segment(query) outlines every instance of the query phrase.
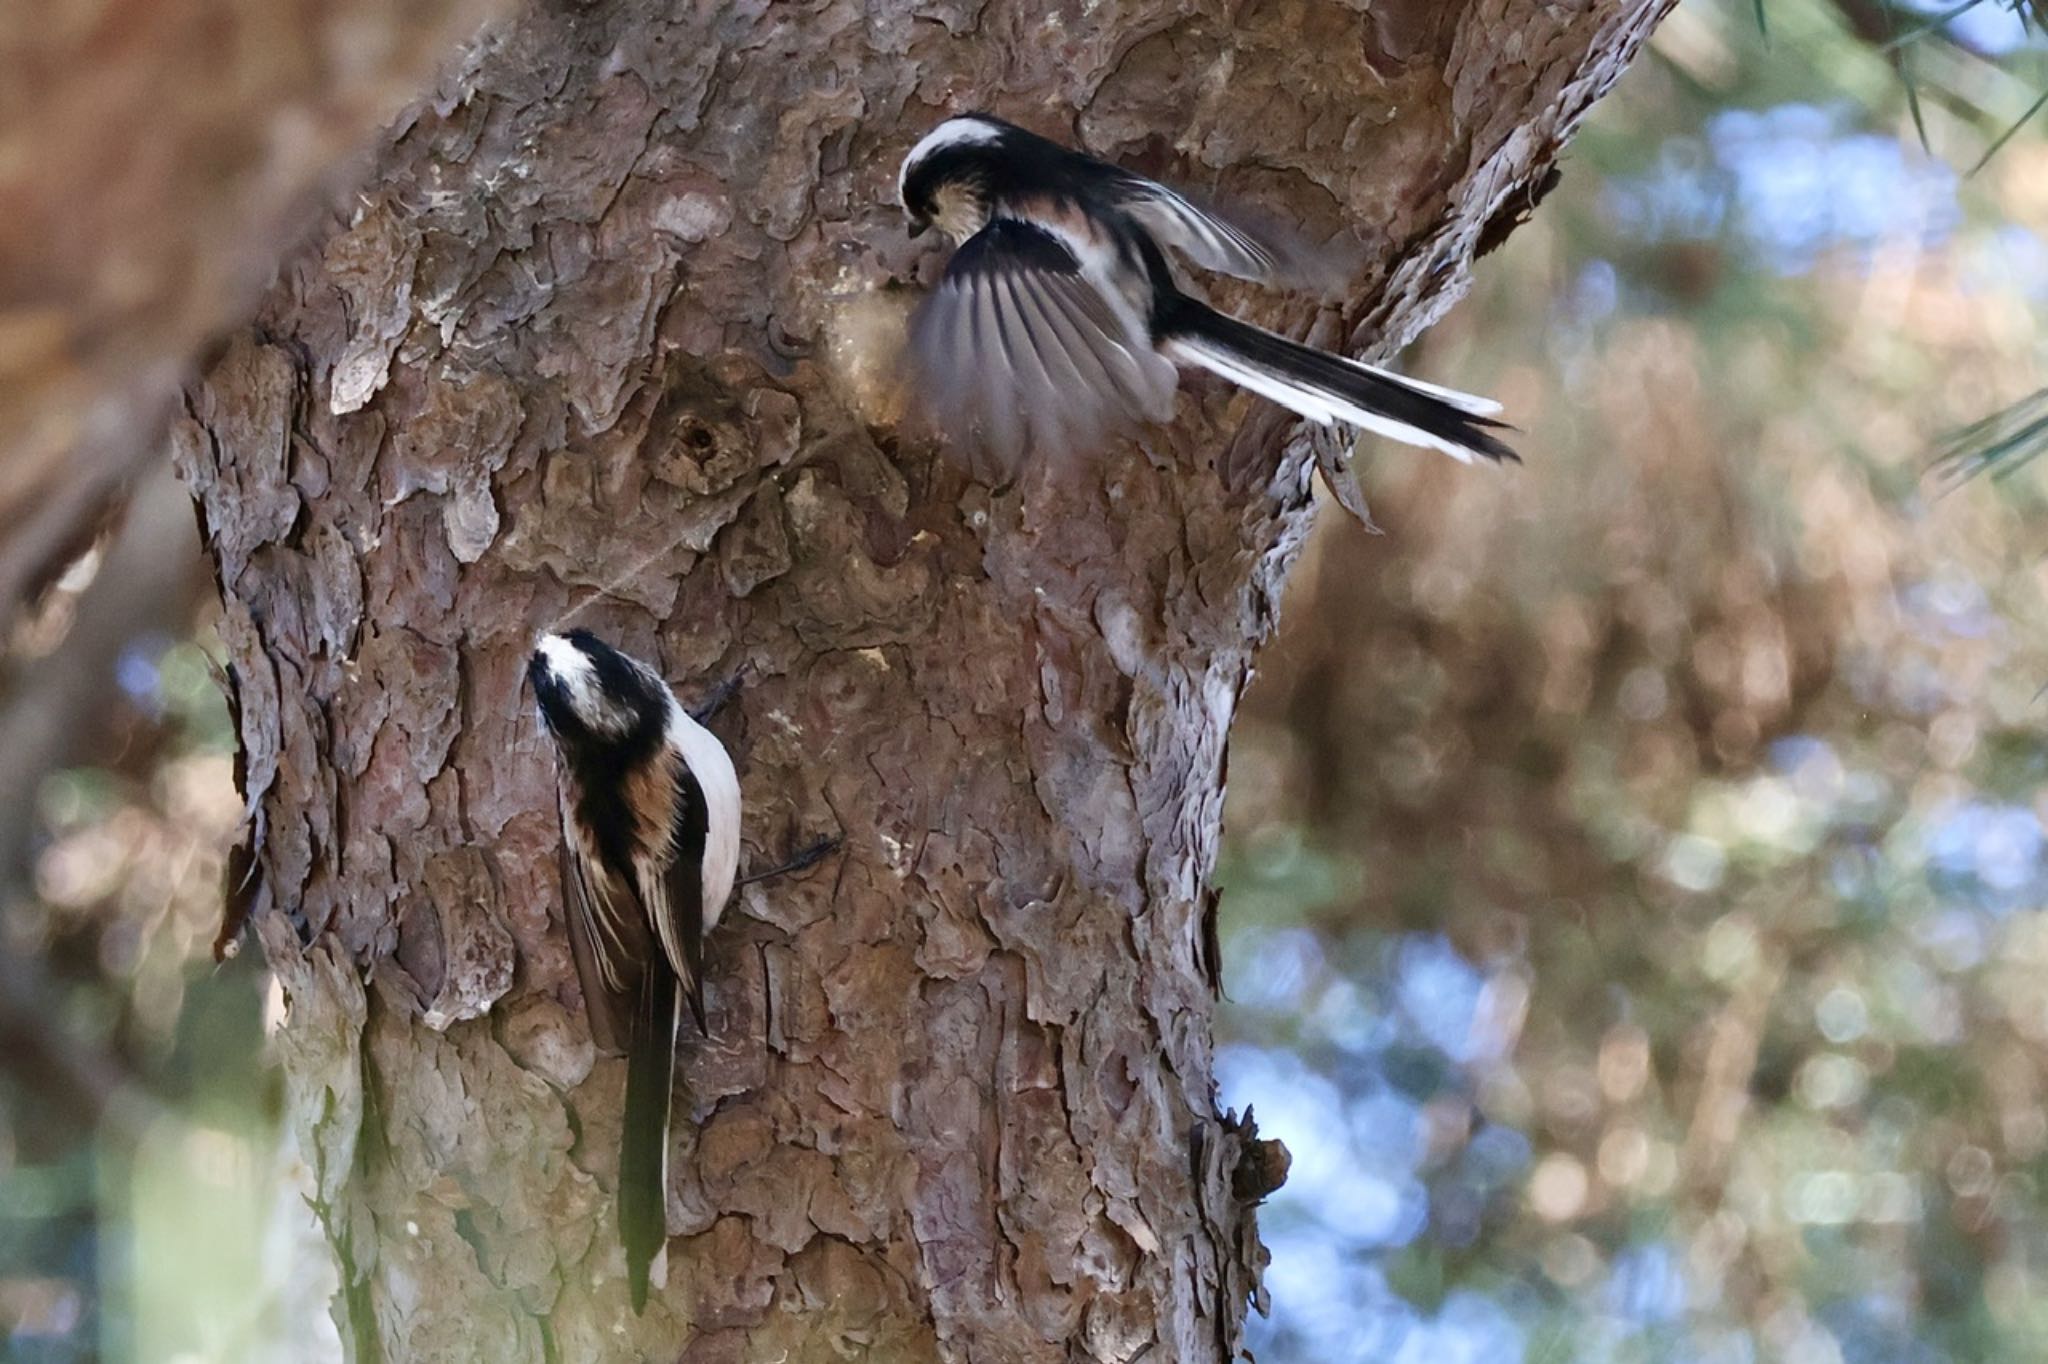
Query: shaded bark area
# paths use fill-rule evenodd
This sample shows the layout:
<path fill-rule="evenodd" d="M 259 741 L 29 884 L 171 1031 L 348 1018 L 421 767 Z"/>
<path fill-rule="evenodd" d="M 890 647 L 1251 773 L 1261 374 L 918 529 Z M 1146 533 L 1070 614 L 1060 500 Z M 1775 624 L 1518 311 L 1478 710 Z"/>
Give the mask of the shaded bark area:
<path fill-rule="evenodd" d="M 1667 7 L 1661 0 L 1401 6 L 1115 4 L 1082 13 L 1003 5 L 686 6 L 619 0 L 540 6 L 486 41 L 445 96 L 395 138 L 358 210 L 294 269 L 193 395 L 175 437 L 221 572 L 252 797 L 263 813 L 261 936 L 292 1000 L 281 1042 L 292 1103 L 349 1289 L 338 1308 L 359 1359 L 1198 1361 L 1232 1358 L 1260 1264 L 1251 1206 L 1276 1163 L 1214 1109 L 1208 916 L 1228 724 L 1309 515 L 1310 443 L 1243 399 L 1200 385 L 1146 445 L 992 493 L 901 432 L 890 358 L 915 291 L 941 259 L 905 239 L 892 196 L 901 153 L 942 114 L 975 105 L 1322 230 L 1365 223 L 1370 272 L 1342 311 L 1226 291 L 1262 321 L 1383 352 L 1449 305 L 1486 226 L 1545 175 L 1563 139 Z M 843 831 L 845 854 L 799 881 L 746 888 L 709 950 L 710 1043 L 686 1048 L 671 1184 L 669 1281 L 641 1320 L 629 1315 L 610 1197 L 623 1066 L 592 1059 L 558 911 L 552 771 L 519 676 L 534 633 L 571 615 L 664 670 L 687 702 L 745 665 L 748 687 L 717 724 L 740 760 L 754 864 L 817 832 Z"/>
<path fill-rule="evenodd" d="M 201 347 L 245 319 L 282 256 L 320 221 L 316 189 L 329 184 L 433 75 L 437 63 L 502 5 L 496 0 L 170 0 L 166 3 L 50 0 L 0 9 L 0 621 L 91 539 L 130 480 L 160 451 L 163 431 Z"/>

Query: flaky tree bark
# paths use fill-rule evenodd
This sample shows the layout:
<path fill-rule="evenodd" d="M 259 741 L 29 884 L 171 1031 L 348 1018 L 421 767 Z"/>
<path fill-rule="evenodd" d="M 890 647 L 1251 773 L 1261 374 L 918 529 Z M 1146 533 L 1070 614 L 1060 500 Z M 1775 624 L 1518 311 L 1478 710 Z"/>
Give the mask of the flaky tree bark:
<path fill-rule="evenodd" d="M 348 1289 L 339 1311 L 357 1359 L 1217 1361 L 1233 1357 L 1260 1261 L 1251 1210 L 1267 1155 L 1216 1110 L 1210 1063 L 1212 865 L 1229 720 L 1308 516 L 1310 451 L 1273 412 L 1202 386 L 1145 446 L 991 493 L 901 430 L 886 361 L 915 282 L 935 272 L 890 201 L 902 151 L 945 112 L 978 105 L 1223 197 L 1364 236 L 1370 268 L 1342 312 L 1232 292 L 1262 320 L 1383 353 L 1449 305 L 1484 234 L 1521 211 L 1577 120 L 1626 63 L 1667 0 L 1204 6 L 1145 0 L 1051 10 L 1006 4 L 699 6 L 607 0 L 539 5 L 487 41 L 433 108 L 399 131 L 355 210 L 283 283 L 193 396 L 176 441 L 219 563 L 265 882 L 257 922 L 292 1004 L 281 1040 L 290 1097 Z M 519 674 L 534 633 L 573 612 L 695 694 L 746 666 L 742 700 L 719 723 L 741 761 L 754 863 L 817 831 L 843 831 L 845 853 L 802 881 L 746 889 L 709 953 L 713 1042 L 688 1048 L 674 1157 L 669 1283 L 642 1320 L 628 1314 L 611 1202 L 622 1067 L 592 1060 L 558 912 L 552 775 Z"/>

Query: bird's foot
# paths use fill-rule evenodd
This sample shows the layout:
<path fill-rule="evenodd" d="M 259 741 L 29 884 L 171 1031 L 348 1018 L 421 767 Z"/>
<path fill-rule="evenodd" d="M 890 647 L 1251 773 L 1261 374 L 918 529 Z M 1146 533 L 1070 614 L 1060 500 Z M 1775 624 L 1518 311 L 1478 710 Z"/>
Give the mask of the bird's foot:
<path fill-rule="evenodd" d="M 748 671 L 748 665 L 743 662 L 735 673 L 712 689 L 697 706 L 689 711 L 691 718 L 699 724 L 706 724 L 723 709 L 740 690 Z"/>
<path fill-rule="evenodd" d="M 841 847 L 844 841 L 838 836 L 829 836 L 818 840 L 802 849 L 781 865 L 744 876 L 737 883 L 742 886 L 765 881 L 807 870 Z"/>

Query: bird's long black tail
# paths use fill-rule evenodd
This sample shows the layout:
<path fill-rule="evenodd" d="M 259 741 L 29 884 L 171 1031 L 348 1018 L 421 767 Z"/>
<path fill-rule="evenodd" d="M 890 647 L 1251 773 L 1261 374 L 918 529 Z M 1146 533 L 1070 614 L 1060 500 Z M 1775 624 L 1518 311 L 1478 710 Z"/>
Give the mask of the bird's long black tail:
<path fill-rule="evenodd" d="M 677 1031 L 677 982 L 672 973 L 656 966 L 645 971 L 631 1030 L 617 1197 L 618 1217 L 627 1263 L 632 1304 L 636 1313 L 643 1310 L 648 1295 L 652 1262 L 666 1241 L 667 1153 Z"/>
<path fill-rule="evenodd" d="M 1466 462 L 1476 455 L 1496 461 L 1519 458 L 1491 432 L 1508 428 L 1494 418 L 1501 405 L 1487 399 L 1421 382 L 1323 352 L 1242 322 L 1181 294 L 1162 307 L 1153 322 L 1156 344 L 1174 362 L 1204 368 L 1324 425 L 1340 420 L 1408 444 L 1438 449 Z"/>

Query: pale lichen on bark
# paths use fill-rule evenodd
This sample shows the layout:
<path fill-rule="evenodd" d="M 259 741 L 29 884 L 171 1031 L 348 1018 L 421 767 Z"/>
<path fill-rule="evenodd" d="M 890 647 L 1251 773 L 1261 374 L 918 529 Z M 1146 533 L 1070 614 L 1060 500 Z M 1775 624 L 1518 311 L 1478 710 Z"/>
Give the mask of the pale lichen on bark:
<path fill-rule="evenodd" d="M 1322 331 L 1399 342 L 1455 297 L 1478 234 L 1554 152 L 1663 7 L 1657 0 L 1352 7 L 1310 0 L 1188 12 L 1176 6 L 679 6 L 539 4 L 487 40 L 445 92 L 398 133 L 348 220 L 293 268 L 192 398 L 176 443 L 220 564 L 253 799 L 265 815 L 263 941 L 292 998 L 283 1044 L 294 1113 L 349 1280 L 343 1333 L 359 1353 L 404 1359 L 1199 1361 L 1231 1357 L 1260 1268 L 1240 1131 L 1218 1117 L 1210 1065 L 1212 872 L 1230 718 L 1309 515 L 1309 442 L 1208 384 L 1147 445 L 1000 492 L 977 486 L 890 424 L 898 404 L 874 355 L 938 260 L 906 240 L 891 198 L 901 152 L 943 112 L 979 105 L 1323 230 L 1364 223 L 1365 276 Z M 747 665 L 746 691 L 718 725 L 740 757 L 756 862 L 817 831 L 843 831 L 845 853 L 801 880 L 746 889 L 710 949 L 711 1041 L 688 1047 L 674 1156 L 669 1283 L 641 1320 L 627 1312 L 610 1197 L 623 1077 L 589 1052 L 557 908 L 553 779 L 520 678 L 533 633 L 580 608 L 580 621 L 661 666 L 687 700 Z M 1217 289 L 1267 323 L 1305 325 L 1309 305 Z"/>

